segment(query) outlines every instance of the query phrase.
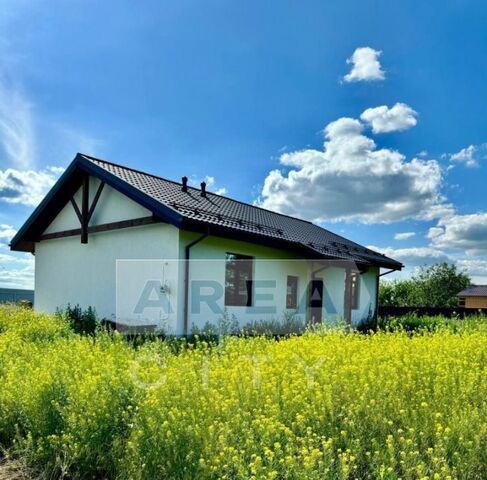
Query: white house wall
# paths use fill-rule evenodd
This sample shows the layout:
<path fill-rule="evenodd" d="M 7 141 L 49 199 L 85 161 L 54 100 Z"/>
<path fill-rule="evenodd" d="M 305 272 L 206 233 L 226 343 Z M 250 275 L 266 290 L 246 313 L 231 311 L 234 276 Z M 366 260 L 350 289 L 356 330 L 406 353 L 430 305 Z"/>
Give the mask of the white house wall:
<path fill-rule="evenodd" d="M 332 324 L 343 321 L 344 315 L 344 300 L 345 278 L 345 269 L 332 267 L 325 270 L 316 275 L 317 278 L 321 278 L 324 282 L 323 295 L 323 318 L 328 324 Z M 376 306 L 377 276 L 380 270 L 374 267 L 365 272 L 360 275 L 358 308 L 352 310 L 351 317 L 351 321 L 352 325 L 357 325 L 368 318 L 370 315 L 375 315 Z"/>
<path fill-rule="evenodd" d="M 89 226 L 150 216 L 151 212 L 111 187 L 105 184 L 90 222 Z M 80 228 L 79 220 L 72 205 L 69 201 L 47 228 L 44 233 L 52 233 L 67 230 Z M 100 183 L 99 179 L 90 176 L 89 188 L 90 198 L 89 204 L 91 205 L 97 190 Z M 81 210 L 81 187 L 74 196 L 78 206 Z"/>
<path fill-rule="evenodd" d="M 39 311 L 54 312 L 58 308 L 64 308 L 69 303 L 73 305 L 79 304 L 82 308 L 94 307 L 101 318 L 115 320 L 116 310 L 116 276 L 117 260 L 148 260 L 177 259 L 179 254 L 179 229 L 168 224 L 158 223 L 149 225 L 89 234 L 88 244 L 81 244 L 79 235 L 36 242 L 35 253 L 35 309 Z M 114 189 L 105 185 L 90 223 L 94 225 L 149 216 L 150 212 Z M 69 229 L 80 228 L 79 221 L 69 202 L 45 231 L 51 233 Z M 92 178 L 90 182 L 90 195 L 92 200 L 98 186 L 98 180 Z M 177 303 L 177 269 L 173 276 L 174 288 L 174 302 Z M 81 206 L 81 199 L 78 192 L 77 201 Z M 128 320 L 120 317 L 119 321 L 123 322 Z"/>
<path fill-rule="evenodd" d="M 140 260 L 141 272 L 149 272 L 152 277 L 167 283 L 170 300 L 175 310 L 171 313 L 169 333 L 183 334 L 184 306 L 184 258 L 185 246 L 202 235 L 179 230 L 169 224 L 160 223 L 90 234 L 87 244 L 81 244 L 79 236 L 66 237 L 38 242 L 35 248 L 35 309 L 41 311 L 52 312 L 69 304 L 94 307 L 100 317 L 124 322 L 133 318 L 117 318 L 117 261 Z M 319 266 L 287 251 L 246 242 L 209 236 L 191 248 L 190 285 L 199 280 L 210 280 L 218 282 L 224 291 L 225 279 L 225 258 L 227 251 L 254 257 L 253 281 L 267 280 L 275 282 L 275 288 L 258 288 L 254 291 L 254 308 L 227 306 L 227 315 L 236 317 L 241 326 L 252 321 L 267 320 L 282 320 L 285 314 L 293 311 L 286 309 L 286 284 L 288 275 L 298 276 L 298 301 L 303 302 L 297 314 L 305 322 L 311 272 Z M 151 212 L 106 184 L 89 225 L 95 225 L 150 216 Z M 345 273 L 343 268 L 330 267 L 315 276 L 324 280 L 323 320 L 331 324 L 344 317 L 344 287 Z M 375 312 L 378 268 L 373 268 L 360 276 L 360 295 L 359 308 L 352 311 L 352 323 L 356 324 Z M 212 311 L 207 303 L 201 303 L 199 311 L 195 308 L 190 288 L 188 323 L 189 333 L 193 325 L 201 329 L 208 323 L 217 323 L 225 308 L 223 295 L 218 300 L 219 313 Z M 49 233 L 80 228 L 79 221 L 69 202 L 44 232 Z M 125 262 L 119 271 L 127 285 L 136 284 L 136 275 L 131 276 L 131 262 Z M 139 320 L 160 323 L 161 316 L 149 309 L 140 316 Z M 98 179 L 90 178 L 90 205 L 99 184 Z M 270 301 L 258 298 L 255 294 L 270 294 L 274 297 Z M 275 307 L 273 311 L 257 310 L 255 307 Z M 76 193 L 77 204 L 81 206 L 81 192 Z M 166 266 L 160 267 L 165 259 L 169 261 Z"/>
<path fill-rule="evenodd" d="M 306 300 L 307 288 L 309 277 L 309 265 L 305 260 L 286 251 L 267 247 L 251 243 L 209 236 L 191 248 L 190 252 L 190 296 L 188 318 L 189 332 L 194 327 L 203 328 L 207 322 L 215 325 L 221 317 L 225 308 L 223 295 L 217 302 L 220 312 L 216 313 L 204 302 L 199 305 L 199 311 L 194 311 L 194 299 L 191 294 L 195 292 L 194 281 L 213 279 L 224 288 L 225 282 L 225 257 L 227 252 L 246 255 L 254 257 L 253 266 L 254 270 L 253 274 L 254 282 L 260 280 L 275 281 L 276 288 L 258 288 L 254 290 L 254 306 L 249 308 L 237 306 L 228 306 L 226 310 L 229 317 L 234 317 L 241 327 L 252 321 L 265 320 L 277 320 L 282 321 L 285 313 L 293 311 L 286 309 L 286 287 L 288 275 L 298 276 L 298 299 Z M 186 232 L 181 232 L 180 239 L 180 255 L 183 259 L 185 246 L 199 236 Z M 184 309 L 182 304 L 184 284 L 183 275 L 181 275 L 179 298 L 181 302 L 180 309 Z M 259 300 L 255 294 L 273 294 L 273 300 Z M 272 312 L 262 313 L 261 307 L 274 307 Z M 305 313 L 299 314 L 300 320 L 305 321 Z"/>
<path fill-rule="evenodd" d="M 376 311 L 377 293 L 377 276 L 379 273 L 379 268 L 373 267 L 361 275 L 359 298 L 359 308 L 355 310 L 352 310 L 352 320 L 351 318 L 352 325 L 356 325 L 367 319 L 371 316 L 375 315 Z"/>
<path fill-rule="evenodd" d="M 298 299 L 307 307 L 308 297 L 308 288 L 312 271 L 320 268 L 320 264 L 310 262 L 286 251 L 262 246 L 251 243 L 212 237 L 207 237 L 190 249 L 190 255 L 190 291 L 188 321 L 189 332 L 194 325 L 201 329 L 207 323 L 216 324 L 225 309 L 229 318 L 236 317 L 240 326 L 255 320 L 282 320 L 285 313 L 293 311 L 286 309 L 286 284 L 288 275 L 298 276 Z M 275 312 L 265 313 L 254 308 L 230 306 L 225 308 L 223 296 L 218 302 L 219 313 L 215 313 L 205 302 L 198 305 L 195 312 L 192 295 L 195 291 L 193 282 L 211 279 L 224 286 L 225 280 L 225 256 L 227 252 L 248 255 L 254 257 L 254 280 L 274 280 L 276 285 L 273 301 L 260 301 L 254 296 L 254 306 L 266 306 L 275 305 Z M 316 274 L 316 279 L 322 279 L 324 284 L 322 318 L 327 323 L 331 325 L 344 321 L 344 309 L 345 269 L 330 267 Z M 376 305 L 376 280 L 379 268 L 371 268 L 360 276 L 358 309 L 352 310 L 351 322 L 355 326 L 375 313 Z M 200 235 L 181 231 L 180 240 L 180 258 L 184 258 L 184 247 Z M 184 286 L 184 274 L 180 272 L 179 310 L 183 312 Z M 306 312 L 302 307 L 297 314 L 302 321 L 306 321 Z M 266 294 L 272 290 L 258 289 L 257 293 Z M 203 295 L 211 294 L 213 289 L 202 290 Z"/>
<path fill-rule="evenodd" d="M 57 308 L 64 308 L 68 303 L 86 308 L 90 306 L 95 308 L 99 317 L 115 321 L 116 307 L 116 276 L 117 260 L 150 260 L 177 258 L 178 231 L 175 227 L 165 224 L 154 224 L 145 226 L 92 234 L 90 234 L 88 244 L 81 244 L 79 236 L 68 237 L 38 242 L 36 246 L 35 291 L 35 310 L 55 313 Z M 130 282 L 130 278 L 124 277 L 117 279 L 123 282 Z M 125 322 L 130 319 L 120 317 L 119 322 Z M 173 282 L 177 283 L 177 277 Z"/>

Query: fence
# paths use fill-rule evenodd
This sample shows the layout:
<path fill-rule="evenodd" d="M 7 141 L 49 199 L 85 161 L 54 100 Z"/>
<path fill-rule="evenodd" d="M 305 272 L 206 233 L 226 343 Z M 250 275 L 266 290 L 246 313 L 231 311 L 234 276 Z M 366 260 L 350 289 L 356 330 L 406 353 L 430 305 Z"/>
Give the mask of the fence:
<path fill-rule="evenodd" d="M 476 309 L 460 307 L 451 308 L 449 307 L 405 307 L 383 306 L 379 308 L 379 316 L 398 316 L 410 314 L 416 314 L 420 316 L 426 315 L 427 316 L 444 316 L 448 318 L 455 317 L 463 318 L 468 316 L 482 314 L 487 315 L 487 309 Z"/>

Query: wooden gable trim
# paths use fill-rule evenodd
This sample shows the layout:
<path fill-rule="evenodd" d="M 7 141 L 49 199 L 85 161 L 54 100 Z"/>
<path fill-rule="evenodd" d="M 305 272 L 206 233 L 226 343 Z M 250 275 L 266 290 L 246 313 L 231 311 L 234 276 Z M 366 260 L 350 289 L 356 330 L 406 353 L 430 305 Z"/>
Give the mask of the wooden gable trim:
<path fill-rule="evenodd" d="M 97 178 L 137 203 L 151 211 L 154 216 L 179 228 L 182 221 L 182 215 L 172 208 L 159 202 L 118 177 L 85 159 L 82 154 L 78 154 L 60 178 L 10 242 L 10 249 L 16 251 L 35 251 L 35 242 L 40 241 L 44 231 L 63 208 L 71 199 L 83 184 L 83 177 L 87 174 Z M 81 229 L 75 229 L 80 231 L 76 235 L 81 235 Z M 89 227 L 88 233 L 92 232 Z"/>
<path fill-rule="evenodd" d="M 101 181 L 99 185 L 91 206 L 89 206 L 89 175 L 85 174 L 82 180 L 82 206 L 81 211 L 73 196 L 69 199 L 77 216 L 81 226 L 80 232 L 81 236 L 81 244 L 88 244 L 89 223 L 104 187 L 105 182 Z"/>
<path fill-rule="evenodd" d="M 140 226 L 148 225 L 156 223 L 164 223 L 163 221 L 153 216 L 147 216 L 134 219 L 113 222 L 87 227 L 87 233 L 99 233 L 108 231 Z M 80 235 L 83 232 L 81 228 L 66 230 L 44 234 L 40 236 L 40 241 L 49 240 Z"/>

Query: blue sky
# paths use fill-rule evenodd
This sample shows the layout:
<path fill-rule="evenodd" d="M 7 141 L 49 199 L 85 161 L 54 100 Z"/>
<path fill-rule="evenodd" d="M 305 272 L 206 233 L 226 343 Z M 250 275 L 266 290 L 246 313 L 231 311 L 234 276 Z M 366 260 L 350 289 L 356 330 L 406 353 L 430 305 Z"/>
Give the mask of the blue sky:
<path fill-rule="evenodd" d="M 196 181 L 213 176 L 212 190 L 225 189 L 229 196 L 313 220 L 360 243 L 381 249 L 409 266 L 402 275 L 408 275 L 419 265 L 447 259 L 468 270 L 476 282 L 487 282 L 487 209 L 484 186 L 487 179 L 487 142 L 485 112 L 487 92 L 487 6 L 482 1 L 422 2 L 309 1 L 301 2 L 160 1 L 130 2 L 3 0 L 0 15 L 0 286 L 33 286 L 33 264 L 31 256 L 10 253 L 6 244 L 78 150 L 176 180 L 186 174 Z"/>

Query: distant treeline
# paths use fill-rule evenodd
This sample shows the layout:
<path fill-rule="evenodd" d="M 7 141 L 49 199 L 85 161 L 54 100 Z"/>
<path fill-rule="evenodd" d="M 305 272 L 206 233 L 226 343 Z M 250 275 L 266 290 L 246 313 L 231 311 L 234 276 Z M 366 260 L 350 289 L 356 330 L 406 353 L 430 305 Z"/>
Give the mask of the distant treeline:
<path fill-rule="evenodd" d="M 379 288 L 379 305 L 384 313 L 384 307 L 415 307 L 425 307 L 429 309 L 454 309 L 459 312 L 457 294 L 471 284 L 471 279 L 466 273 L 459 271 L 455 265 L 446 263 L 441 263 L 421 268 L 419 273 L 406 280 L 382 281 Z M 439 314 L 447 315 L 447 313 L 440 312 Z M 425 311 L 420 314 L 430 314 Z"/>

